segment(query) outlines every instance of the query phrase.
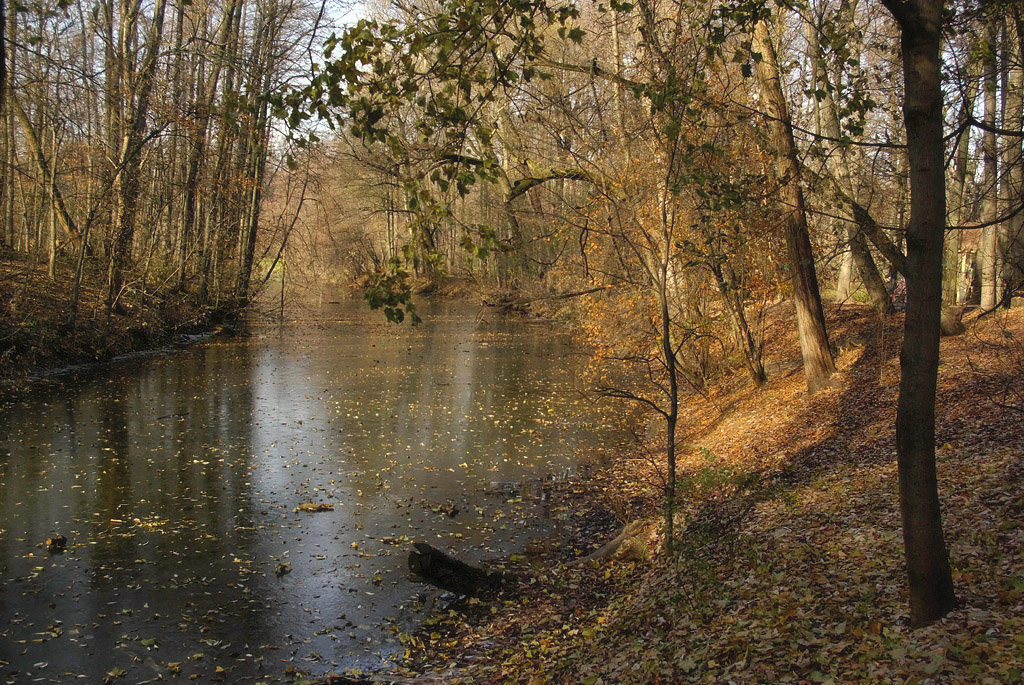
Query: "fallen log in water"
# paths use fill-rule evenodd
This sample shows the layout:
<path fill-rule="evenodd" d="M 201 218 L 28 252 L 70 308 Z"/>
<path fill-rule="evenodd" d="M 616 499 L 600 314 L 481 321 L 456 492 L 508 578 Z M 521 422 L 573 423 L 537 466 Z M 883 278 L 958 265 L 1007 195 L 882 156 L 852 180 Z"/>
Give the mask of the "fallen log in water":
<path fill-rule="evenodd" d="M 425 581 L 442 589 L 459 594 L 477 596 L 486 592 L 499 590 L 506 582 L 506 575 L 501 572 L 489 572 L 462 562 L 425 543 L 414 543 L 414 550 L 410 551 L 408 559 L 409 569 Z"/>

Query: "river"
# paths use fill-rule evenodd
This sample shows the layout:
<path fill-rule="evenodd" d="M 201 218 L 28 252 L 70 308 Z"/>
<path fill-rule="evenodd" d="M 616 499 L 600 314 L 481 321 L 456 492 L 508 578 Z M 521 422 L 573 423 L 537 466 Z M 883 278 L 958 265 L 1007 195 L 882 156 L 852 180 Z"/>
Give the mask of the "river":
<path fill-rule="evenodd" d="M 472 561 L 493 562 L 550 533 L 560 513 L 548 511 L 538 483 L 573 472 L 582 457 L 608 434 L 575 386 L 583 360 L 569 342 L 545 326 L 477 321 L 477 309 L 438 308 L 417 328 L 384 324 L 381 316 L 347 304 L 318 324 L 257 327 L 251 337 L 215 340 L 180 351 L 127 360 L 52 380 L 0 406 L 0 673 L 7 682 L 100 682 L 105 678 L 134 683 L 170 675 L 231 682 L 273 681 L 293 675 L 377 669 L 402 648 L 399 636 L 414 629 L 441 592 L 410 579 L 405 563 L 410 542 L 422 540 Z M 50 554 L 44 542 L 59 533 L 68 539 L 66 552 Z M 325 504 L 323 512 L 302 511 L 302 504 Z"/>

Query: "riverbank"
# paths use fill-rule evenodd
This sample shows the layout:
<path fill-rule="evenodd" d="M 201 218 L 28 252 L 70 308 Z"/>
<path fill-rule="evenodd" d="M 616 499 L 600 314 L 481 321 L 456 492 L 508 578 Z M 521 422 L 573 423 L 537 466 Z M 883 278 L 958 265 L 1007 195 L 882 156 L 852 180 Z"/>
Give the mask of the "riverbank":
<path fill-rule="evenodd" d="M 677 553 L 670 558 L 660 551 L 656 462 L 639 455 L 622 455 L 596 476 L 553 493 L 569 520 L 641 520 L 644 524 L 610 561 L 580 562 L 613 533 L 570 526 L 554 547 L 519 569 L 528 580 L 497 602 L 469 602 L 434 617 L 420 633 L 409 638 L 405 664 L 394 673 L 417 682 L 473 683 L 766 682 L 1019 682 L 1024 670 L 1024 511 L 1021 413 L 1024 409 L 1024 312 L 1018 309 L 968 322 L 968 333 L 943 340 L 937 423 L 939 480 L 959 606 L 936 625 L 912 632 L 909 628 L 897 488 L 894 430 L 902 317 L 881 320 L 865 308 L 829 312 L 830 331 L 837 348 L 839 370 L 830 388 L 808 397 L 787 316 L 775 315 L 766 355 L 771 381 L 756 390 L 737 374 L 688 406 L 681 469 L 681 506 Z"/>
<path fill-rule="evenodd" d="M 73 264 L 60 262 L 53 279 L 49 277 L 46 266 L 9 252 L 0 253 L 0 302 L 5 303 L 0 312 L 0 388 L 9 389 L 23 386 L 34 378 L 56 370 L 103 362 L 132 353 L 157 349 L 186 340 L 185 336 L 207 333 L 234 320 L 233 314 L 229 308 L 200 305 L 191 295 L 171 292 L 167 289 L 143 288 L 140 283 L 128 288 L 122 297 L 123 311 L 108 316 L 104 304 L 105 274 L 95 268 L 87 269 L 83 277 L 78 314 L 72 326 L 70 302 L 73 283 Z"/>

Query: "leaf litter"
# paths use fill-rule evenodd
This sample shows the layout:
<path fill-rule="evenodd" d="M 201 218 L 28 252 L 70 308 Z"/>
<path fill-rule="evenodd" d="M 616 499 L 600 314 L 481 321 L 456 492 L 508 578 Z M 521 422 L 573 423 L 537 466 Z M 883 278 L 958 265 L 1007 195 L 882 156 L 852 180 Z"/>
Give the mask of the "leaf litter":
<path fill-rule="evenodd" d="M 1013 407 L 1024 375 L 1024 309 L 973 322 L 967 335 L 943 340 L 937 423 L 937 457 L 945 526 L 959 603 L 956 609 L 932 627 L 909 630 L 896 478 L 894 428 L 901 316 L 883 323 L 866 308 L 830 311 L 830 330 L 838 343 L 840 372 L 831 388 L 808 398 L 801 374 L 791 372 L 796 341 L 793 335 L 776 334 L 766 353 L 775 374 L 766 387 L 752 390 L 741 376 L 724 379 L 708 396 L 689 405 L 680 480 L 679 551 L 670 560 L 659 550 L 657 464 L 622 452 L 592 478 L 562 485 L 553 502 L 568 521 L 597 520 L 614 512 L 618 521 L 650 520 L 629 551 L 599 564 L 578 561 L 616 531 L 610 524 L 596 541 L 585 526 L 565 527 L 557 545 L 537 549 L 518 593 L 491 604 L 468 604 L 435 615 L 406 645 L 406 670 L 447 683 L 919 682 L 1018 683 L 1024 676 L 1024 472 L 1021 409 Z M 775 330 L 792 330 L 791 320 L 776 313 Z"/>

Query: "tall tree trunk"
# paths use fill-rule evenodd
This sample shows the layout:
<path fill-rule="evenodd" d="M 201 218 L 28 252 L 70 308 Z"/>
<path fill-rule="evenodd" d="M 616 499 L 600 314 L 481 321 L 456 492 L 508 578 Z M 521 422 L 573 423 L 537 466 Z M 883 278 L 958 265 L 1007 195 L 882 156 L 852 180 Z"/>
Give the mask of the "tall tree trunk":
<path fill-rule="evenodd" d="M 115 30 L 115 21 L 114 0 L 101 0 L 99 13 L 102 31 L 101 39 L 104 49 L 103 123 L 105 154 L 100 176 L 100 187 L 108 189 L 102 222 L 103 232 L 102 246 L 105 256 L 110 257 L 112 237 L 116 210 L 108 192 L 114 188 L 116 178 L 118 149 L 123 127 L 121 97 L 122 86 L 121 79 L 122 70 L 118 60 L 117 41 L 118 34 Z"/>
<path fill-rule="evenodd" d="M 896 425 L 901 515 L 910 594 L 911 625 L 920 626 L 933 622 L 948 613 L 956 603 L 951 572 L 942 527 L 935 459 L 935 405 L 939 349 L 945 195 L 941 60 L 942 0 L 882 0 L 900 25 L 904 84 L 904 112 L 911 187 L 911 213 L 907 234 L 907 307 L 903 345 L 900 356 L 901 374 Z"/>
<path fill-rule="evenodd" d="M 200 83 L 196 101 L 197 116 L 191 137 L 185 172 L 183 217 L 178 248 L 178 264 L 177 289 L 183 290 L 186 282 L 186 265 L 188 254 L 188 245 L 195 231 L 199 200 L 198 191 L 201 167 L 205 156 L 209 128 L 215 99 L 228 48 L 232 41 L 232 35 L 237 34 L 240 18 L 241 0 L 232 0 L 225 5 L 216 34 L 216 50 L 211 59 L 210 72 L 205 82 Z M 221 136 L 228 136 L 227 131 L 221 131 Z"/>
<path fill-rule="evenodd" d="M 657 285 L 659 292 L 660 333 L 662 348 L 662 353 L 666 367 L 668 386 L 668 407 L 664 414 L 666 422 L 666 434 L 667 472 L 665 492 L 665 549 L 671 554 L 674 549 L 674 524 L 677 477 L 676 472 L 676 440 L 679 398 L 677 372 L 677 362 L 671 336 L 671 316 L 668 304 L 668 280 L 667 248 L 670 243 L 666 241 L 666 255 L 660 271 L 661 280 Z"/>
<path fill-rule="evenodd" d="M 130 262 L 136 223 L 137 206 L 140 194 L 141 155 L 149 109 L 149 102 L 155 80 L 156 67 L 163 31 L 163 24 L 166 4 L 164 0 L 156 0 L 152 21 L 146 40 L 146 51 L 136 76 L 132 74 L 133 68 L 129 61 L 135 60 L 125 53 L 122 60 L 124 95 L 124 115 L 125 127 L 117 159 L 120 163 L 118 170 L 117 223 L 111 249 L 108 276 L 106 304 L 108 311 L 116 309 L 124 281 L 124 273 Z M 137 7 L 129 7 L 126 2 L 122 7 L 122 46 L 127 46 L 134 33 L 137 20 Z M 130 18 L 123 15 L 130 12 Z"/>
<path fill-rule="evenodd" d="M 3 213 L 3 230 L 8 244 L 12 249 L 16 249 L 15 206 L 15 187 L 14 180 L 16 144 L 15 137 L 15 118 L 8 101 L 10 96 L 16 67 L 16 55 L 17 25 L 16 12 L 12 11 L 4 22 L 7 32 L 6 36 L 10 43 L 9 49 L 7 41 L 1 41 L 4 45 L 4 72 L 3 95 L 4 100 L 3 123 L 5 127 L 5 147 L 4 204 L 0 209 Z"/>
<path fill-rule="evenodd" d="M 9 162 L 8 150 L 13 143 L 9 135 L 9 128 L 7 124 L 6 98 L 8 89 L 8 52 L 6 40 L 7 16 L 6 0 L 0 0 L 0 123 L 3 127 L 4 153 L 4 181 L 0 187 L 0 212 L 5 212 L 7 205 L 7 200 L 9 187 L 6 179 L 13 174 L 13 169 Z M 0 245 L 7 245 L 13 248 L 13 233 L 9 232 L 5 213 L 0 231 Z"/>
<path fill-rule="evenodd" d="M 947 225 L 960 226 L 969 217 L 966 209 L 968 168 L 970 145 L 970 128 L 962 132 L 957 143 L 955 154 L 952 183 L 950 190 L 951 201 L 947 203 Z M 948 305 L 959 304 L 960 257 L 961 234 L 959 230 L 952 230 L 946 235 L 945 242 L 943 274 L 943 302 Z M 966 89 L 957 121 L 959 125 L 964 126 L 973 110 L 977 87 L 968 68 Z"/>
<path fill-rule="evenodd" d="M 56 279 L 57 235 L 57 215 L 56 190 L 57 144 L 56 128 L 51 125 L 51 159 L 52 171 L 50 175 L 48 191 L 51 199 L 49 215 L 48 268 L 48 275 L 51 280 Z"/>
<path fill-rule="evenodd" d="M 42 184 L 47 190 L 51 197 L 51 202 L 61 224 L 73 242 L 78 245 L 81 239 L 79 229 L 67 208 L 60 188 L 53 179 L 53 160 L 48 160 L 42 147 L 42 143 L 28 115 L 23 108 L 19 99 L 14 93 L 10 93 L 8 105 L 17 117 L 22 126 L 22 130 L 27 144 L 35 160 Z"/>
<path fill-rule="evenodd" d="M 239 269 L 236 277 L 235 296 L 238 303 L 243 306 L 248 303 L 248 292 L 258 232 L 264 179 L 263 175 L 266 161 L 265 112 L 265 105 L 258 119 L 257 130 L 252 133 L 259 138 L 253 141 L 250 153 L 250 168 L 252 186 L 249 190 L 248 206 L 244 224 L 241 228 Z"/>
<path fill-rule="evenodd" d="M 1002 146 L 1003 180 L 1000 194 L 1001 216 L 1011 216 L 1024 200 L 1024 139 L 1021 135 L 1024 121 L 1024 51 L 1022 47 L 1017 22 L 1011 17 L 1005 20 L 1002 63 L 1005 70 L 1004 113 L 1002 128 L 1009 132 L 1003 137 Z M 1007 286 L 1015 290 L 1024 286 L 1024 212 L 1018 212 L 1000 226 L 1001 253 L 1004 259 L 1002 277 Z M 1020 17 L 1020 7 L 1014 9 L 1015 17 Z"/>
<path fill-rule="evenodd" d="M 984 122 L 988 127 L 983 133 L 983 157 L 982 200 L 981 219 L 982 223 L 996 221 L 998 210 L 998 154 L 996 134 L 993 129 L 996 123 L 998 72 L 995 56 L 997 33 L 994 21 L 989 19 L 986 36 L 991 54 L 987 56 L 984 68 Z M 998 300 L 998 231 L 996 225 L 988 225 L 983 227 L 978 249 L 979 272 L 981 280 L 981 296 L 980 305 L 983 310 L 989 310 L 995 307 Z"/>
<path fill-rule="evenodd" d="M 736 339 L 744 355 L 744 360 L 751 378 L 755 385 L 759 386 L 765 383 L 767 379 L 761 352 L 761 346 L 755 338 L 747 320 L 741 290 L 735 284 L 736 280 L 733 276 L 730 281 L 726 280 L 725 268 L 722 264 L 714 263 L 710 268 L 716 282 L 718 289 L 724 300 L 732 322 Z"/>
<path fill-rule="evenodd" d="M 253 94 L 267 92 L 270 88 L 274 65 L 273 50 L 278 41 L 278 30 L 280 20 L 277 3 L 271 3 L 260 16 L 260 26 L 248 75 L 249 83 L 248 109 L 250 113 L 249 145 L 246 176 L 251 182 L 244 222 L 240 229 L 239 264 L 234 291 L 235 300 L 242 306 L 248 303 L 250 278 L 252 270 L 260 219 L 269 130 L 268 105 Z"/>
<path fill-rule="evenodd" d="M 163 185 L 167 204 L 167 227 L 164 239 L 164 250 L 166 264 L 175 264 L 178 253 L 178 242 L 181 238 L 182 208 L 178 200 L 178 189 L 182 187 L 184 174 L 181 161 L 182 152 L 187 149 L 187 138 L 185 130 L 184 114 L 187 110 L 189 99 L 185 94 L 183 84 L 183 72 L 186 67 L 186 59 L 182 50 L 184 43 L 184 20 L 186 12 L 186 0 L 178 0 L 173 29 L 173 61 L 167 65 L 167 82 L 175 108 L 179 108 L 172 125 L 167 168 L 171 177 L 171 183 Z"/>
<path fill-rule="evenodd" d="M 771 122 L 772 138 L 776 148 L 775 155 L 777 172 L 781 186 L 779 192 L 783 205 L 785 232 L 792 277 L 793 293 L 803 364 L 809 391 L 814 392 L 825 386 L 835 367 L 829 344 L 806 217 L 800 168 L 795 145 L 788 105 L 781 87 L 779 67 L 766 20 L 759 20 L 755 26 L 752 47 L 761 57 L 756 66 L 757 76 Z"/>
<path fill-rule="evenodd" d="M 821 16 L 817 21 L 817 26 L 808 23 L 807 38 L 813 73 L 816 81 L 814 87 L 823 97 L 815 97 L 815 107 L 819 132 L 824 134 L 837 149 L 827 156 L 827 164 L 845 196 L 852 199 L 857 195 L 850 166 L 849 152 L 837 142 L 843 138 L 835 101 L 832 97 L 831 77 L 826 70 L 818 67 L 820 56 L 819 30 L 825 19 Z M 864 235 L 854 223 L 844 222 L 844 230 L 849 248 L 849 257 L 856 266 L 872 304 L 881 313 L 886 314 L 892 312 L 892 301 L 881 277 Z M 838 18 L 841 24 L 853 25 L 854 12 L 850 2 L 842 2 Z M 844 301 L 850 296 L 848 278 L 843 292 L 842 276 L 837 291 L 837 300 Z M 860 59 L 859 41 L 851 40 L 852 59 Z M 845 214 L 853 217 L 851 202 L 846 202 Z"/>
<path fill-rule="evenodd" d="M 6 112 L 5 106 L 8 81 L 8 64 L 7 57 L 8 53 L 6 39 L 7 11 L 6 0 L 0 0 L 0 120 Z"/>
<path fill-rule="evenodd" d="M 210 300 L 210 291 L 214 284 L 222 227 L 231 221 L 232 210 L 231 203 L 234 185 L 229 178 L 238 137 L 233 130 L 232 118 L 226 108 L 222 108 L 217 127 L 217 148 L 213 178 L 213 193 L 207 205 L 207 215 L 204 219 L 200 265 L 200 278 L 198 298 L 204 304 Z M 245 23 L 246 3 L 242 0 L 238 0 L 232 5 L 235 9 L 235 17 L 226 38 L 223 55 L 225 71 L 224 94 L 229 97 L 236 97 L 236 65 L 240 50 L 242 27 Z"/>

